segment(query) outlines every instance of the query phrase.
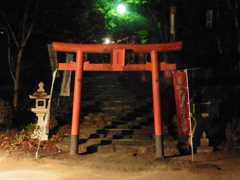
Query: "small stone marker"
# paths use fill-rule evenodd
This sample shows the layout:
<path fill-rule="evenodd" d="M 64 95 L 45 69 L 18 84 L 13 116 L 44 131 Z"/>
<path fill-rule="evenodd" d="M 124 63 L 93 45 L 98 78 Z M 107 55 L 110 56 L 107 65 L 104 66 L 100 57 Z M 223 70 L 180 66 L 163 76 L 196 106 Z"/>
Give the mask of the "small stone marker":
<path fill-rule="evenodd" d="M 200 140 L 200 146 L 197 147 L 197 153 L 209 153 L 213 152 L 213 147 L 211 146 L 209 146 L 209 140 L 210 139 L 206 138 L 206 135 L 205 130 L 202 135 L 202 138 Z"/>

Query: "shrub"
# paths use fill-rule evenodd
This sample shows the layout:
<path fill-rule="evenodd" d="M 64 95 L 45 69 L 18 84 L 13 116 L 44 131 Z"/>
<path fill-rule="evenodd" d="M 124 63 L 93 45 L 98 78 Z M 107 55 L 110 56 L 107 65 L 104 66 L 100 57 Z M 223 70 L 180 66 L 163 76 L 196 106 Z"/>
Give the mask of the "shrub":
<path fill-rule="evenodd" d="M 25 127 L 25 128 L 28 134 L 29 135 L 33 134 L 34 130 L 37 128 L 37 124 L 31 123 L 29 124 Z"/>
<path fill-rule="evenodd" d="M 13 118 L 13 109 L 8 101 L 2 100 L 0 98 L 0 125 L 3 125 L 8 127 L 9 128 L 11 126 Z"/>
<path fill-rule="evenodd" d="M 224 143 L 220 146 L 220 148 L 228 151 L 239 150 L 240 148 L 240 118 L 238 117 L 234 117 L 232 121 L 233 122 L 228 122 L 226 127 L 226 131 L 225 136 L 226 134 L 226 139 Z"/>

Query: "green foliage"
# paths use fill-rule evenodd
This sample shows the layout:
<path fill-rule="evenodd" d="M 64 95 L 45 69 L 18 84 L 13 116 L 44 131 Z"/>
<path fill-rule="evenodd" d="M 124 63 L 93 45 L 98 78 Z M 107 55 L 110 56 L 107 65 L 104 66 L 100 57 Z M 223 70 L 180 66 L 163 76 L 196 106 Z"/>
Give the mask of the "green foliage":
<path fill-rule="evenodd" d="M 141 44 L 147 44 L 148 37 L 149 35 L 148 36 L 148 31 L 147 30 L 144 30 L 136 32 L 138 33 L 139 37 L 141 40 Z"/>
<path fill-rule="evenodd" d="M 144 4 L 150 1 L 148 0 L 126 0 L 126 3 L 130 3 L 139 4 Z"/>
<path fill-rule="evenodd" d="M 93 6 L 95 11 L 103 15 L 105 23 L 105 29 L 108 31 L 108 35 L 112 36 L 116 36 L 118 38 L 122 38 L 119 36 L 125 36 L 127 35 L 137 33 L 135 32 L 140 31 L 148 29 L 148 24 L 149 26 L 148 20 L 145 16 L 141 14 L 141 5 L 147 3 L 147 1 L 135 0 L 127 0 L 123 2 L 120 3 L 125 5 L 127 10 L 125 13 L 121 14 L 120 15 L 117 11 L 118 2 L 114 1 L 103 0 L 99 1 L 100 0 L 95 0 Z M 125 32 L 125 35 L 121 34 Z"/>
<path fill-rule="evenodd" d="M 29 124 L 28 124 L 25 128 L 28 134 L 31 135 L 33 133 L 37 126 L 37 124 L 31 123 Z"/>
<path fill-rule="evenodd" d="M 13 118 L 13 110 L 9 102 L 4 100 L 0 100 L 0 125 L 5 125 L 9 128 L 11 126 Z"/>
<path fill-rule="evenodd" d="M 23 130 L 19 132 L 16 132 L 13 136 L 13 140 L 12 138 L 11 145 L 15 146 L 13 145 L 18 145 L 22 143 L 24 140 L 26 136 L 26 134 L 24 130 Z"/>
<path fill-rule="evenodd" d="M 103 16 L 105 26 L 106 36 L 110 36 L 114 40 L 125 38 L 125 37 L 134 35 L 136 36 L 142 36 L 138 33 L 145 30 L 148 34 L 147 38 L 142 40 L 141 37 L 138 38 L 140 39 L 137 43 L 159 43 L 168 42 L 170 37 L 169 32 L 169 2 L 166 0 L 128 0 L 118 1 L 98 0 L 94 0 L 93 5 L 94 11 Z M 126 6 L 126 12 L 121 14 L 117 12 L 117 7 L 120 3 Z"/>

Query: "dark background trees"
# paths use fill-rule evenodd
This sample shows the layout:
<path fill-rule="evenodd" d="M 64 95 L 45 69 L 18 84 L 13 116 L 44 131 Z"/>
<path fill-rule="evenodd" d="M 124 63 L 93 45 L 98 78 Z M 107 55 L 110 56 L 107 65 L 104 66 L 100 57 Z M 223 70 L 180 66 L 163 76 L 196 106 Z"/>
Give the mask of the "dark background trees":
<path fill-rule="evenodd" d="M 11 89 L 4 93 L 10 92 L 8 96 L 13 96 L 13 105 L 16 110 L 18 107 L 18 96 L 32 86 L 32 83 L 36 83 L 39 79 L 46 80 L 51 77 L 51 73 L 49 70 L 49 65 L 47 48 L 47 44 L 53 41 L 84 43 L 93 43 L 99 35 L 93 32 L 98 32 L 101 34 L 103 27 L 99 22 L 101 22 L 101 17 L 97 15 L 92 9 L 91 1 L 66 1 L 68 2 L 34 0 L 34 1 L 29 0 L 21 1 L 10 0 L 1 2 L 1 49 L 0 51 L 2 56 L 1 73 L 6 78 L 2 78 L 2 85 Z M 25 89 L 21 89 L 21 87 L 29 87 Z"/>

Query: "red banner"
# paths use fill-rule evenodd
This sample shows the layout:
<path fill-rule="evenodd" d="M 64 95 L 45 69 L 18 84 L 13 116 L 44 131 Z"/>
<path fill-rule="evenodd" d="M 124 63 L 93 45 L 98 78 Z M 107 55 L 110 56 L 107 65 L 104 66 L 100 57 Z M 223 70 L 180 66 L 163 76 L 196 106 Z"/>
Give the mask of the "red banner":
<path fill-rule="evenodd" d="M 187 75 L 185 71 L 181 71 L 183 72 L 177 72 L 173 73 L 174 88 L 175 92 L 176 110 L 178 126 L 179 137 L 181 138 L 182 137 L 189 136 L 190 134 L 190 125 L 189 106 L 188 92 L 187 81 Z"/>

